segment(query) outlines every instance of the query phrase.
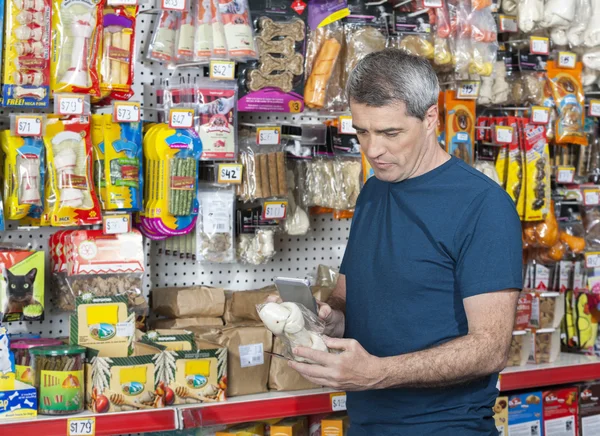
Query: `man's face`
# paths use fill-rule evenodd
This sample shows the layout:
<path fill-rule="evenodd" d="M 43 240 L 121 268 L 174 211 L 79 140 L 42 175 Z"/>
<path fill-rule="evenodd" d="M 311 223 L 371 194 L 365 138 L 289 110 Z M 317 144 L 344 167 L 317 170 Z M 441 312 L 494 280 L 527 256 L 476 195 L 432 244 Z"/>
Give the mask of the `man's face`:
<path fill-rule="evenodd" d="M 404 103 L 399 103 L 382 107 L 372 107 L 365 105 L 351 102 L 350 106 L 352 114 L 353 123 L 362 150 L 373 169 L 376 177 L 382 181 L 393 182 L 401 181 L 411 177 L 416 170 L 427 150 L 427 141 L 430 135 L 435 133 L 435 127 L 431 127 L 433 112 L 437 112 L 435 106 L 430 109 L 427 116 L 424 121 L 406 114 L 406 107 Z"/>

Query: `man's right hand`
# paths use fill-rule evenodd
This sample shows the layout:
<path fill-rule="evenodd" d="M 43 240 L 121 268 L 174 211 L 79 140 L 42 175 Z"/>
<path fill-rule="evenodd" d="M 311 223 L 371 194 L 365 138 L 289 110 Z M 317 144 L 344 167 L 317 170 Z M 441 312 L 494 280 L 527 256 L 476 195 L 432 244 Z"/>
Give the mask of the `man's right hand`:
<path fill-rule="evenodd" d="M 317 300 L 318 308 L 318 316 L 325 324 L 324 334 L 331 337 L 335 337 L 339 338 L 343 337 L 345 326 L 345 316 L 343 312 L 334 309 L 326 303 Z"/>

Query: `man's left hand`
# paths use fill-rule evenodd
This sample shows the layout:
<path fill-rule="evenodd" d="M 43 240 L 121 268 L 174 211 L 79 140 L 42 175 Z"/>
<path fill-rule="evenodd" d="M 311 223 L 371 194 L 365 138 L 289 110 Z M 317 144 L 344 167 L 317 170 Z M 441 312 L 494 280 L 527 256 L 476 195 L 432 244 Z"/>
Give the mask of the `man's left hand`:
<path fill-rule="evenodd" d="M 340 350 L 339 354 L 320 351 L 304 347 L 298 347 L 293 350 L 294 355 L 313 361 L 313 364 L 290 361 L 289 365 L 305 378 L 315 384 L 346 391 L 357 391 L 374 389 L 381 380 L 381 359 L 370 354 L 354 339 L 341 339 L 324 337 L 325 343 L 330 350 Z"/>

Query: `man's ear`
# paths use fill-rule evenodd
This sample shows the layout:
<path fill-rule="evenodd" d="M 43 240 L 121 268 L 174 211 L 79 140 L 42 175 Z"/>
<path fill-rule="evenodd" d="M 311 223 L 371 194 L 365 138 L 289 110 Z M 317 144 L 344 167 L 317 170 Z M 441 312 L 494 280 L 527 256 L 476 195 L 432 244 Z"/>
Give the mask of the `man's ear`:
<path fill-rule="evenodd" d="M 439 114 L 437 103 L 436 105 L 432 105 L 426 112 L 424 122 L 426 123 L 426 127 L 429 132 L 433 130 L 434 132 L 437 127 Z"/>

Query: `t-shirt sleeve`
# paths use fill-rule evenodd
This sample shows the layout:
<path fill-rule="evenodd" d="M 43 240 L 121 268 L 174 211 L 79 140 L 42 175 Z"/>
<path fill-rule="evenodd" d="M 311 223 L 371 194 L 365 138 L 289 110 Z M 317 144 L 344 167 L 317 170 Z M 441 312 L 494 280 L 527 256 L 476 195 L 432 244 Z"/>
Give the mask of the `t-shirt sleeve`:
<path fill-rule="evenodd" d="M 514 203 L 503 190 L 493 187 L 479 194 L 467 208 L 457 228 L 454 239 L 456 266 L 455 274 L 457 287 L 461 294 L 463 299 L 475 295 L 512 288 L 522 289 L 522 233 L 520 221 Z"/>

